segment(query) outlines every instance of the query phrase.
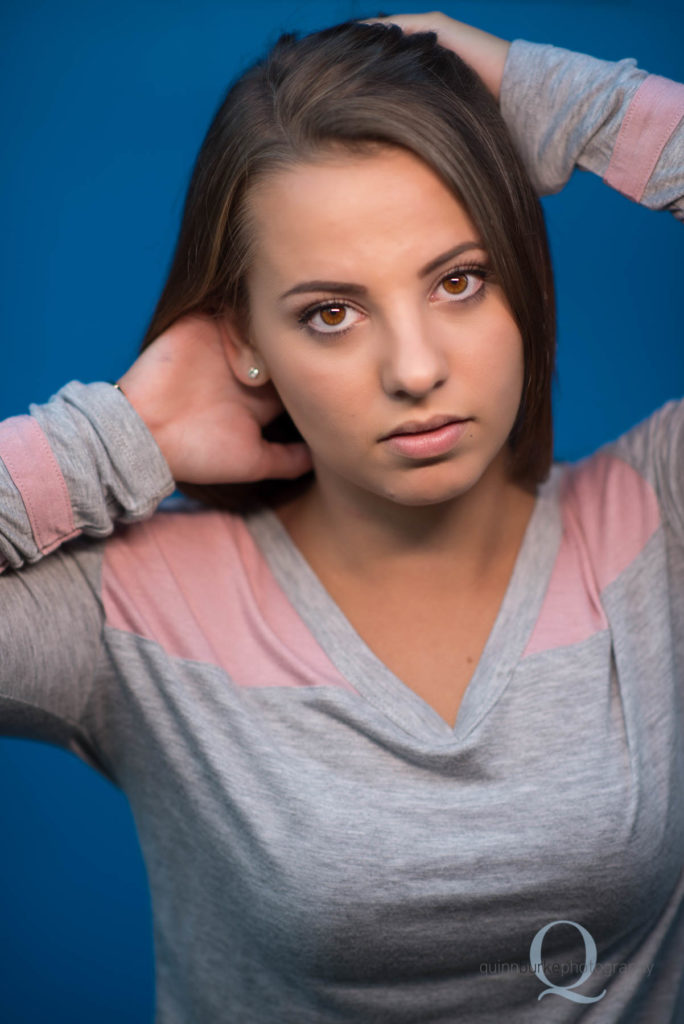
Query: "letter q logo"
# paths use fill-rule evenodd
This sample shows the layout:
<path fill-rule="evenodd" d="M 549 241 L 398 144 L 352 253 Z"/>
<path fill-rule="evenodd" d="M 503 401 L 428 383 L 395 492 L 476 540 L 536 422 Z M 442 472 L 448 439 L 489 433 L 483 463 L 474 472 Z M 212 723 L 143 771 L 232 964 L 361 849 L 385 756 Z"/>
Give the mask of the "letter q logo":
<path fill-rule="evenodd" d="M 576 922 L 565 920 L 559 920 L 548 923 L 535 934 L 530 947 L 530 963 L 538 979 L 548 987 L 538 995 L 538 1000 L 548 994 L 554 994 L 578 1003 L 592 1003 L 601 999 L 606 993 L 605 988 L 599 996 L 590 997 L 571 991 L 588 979 L 595 969 L 597 960 L 596 946 L 592 936 L 585 928 Z M 584 969 L 579 979 L 571 985 L 558 986 L 549 981 L 544 972 L 542 961 L 542 945 L 544 937 L 550 928 L 559 924 L 567 924 L 576 927 L 583 937 L 585 945 L 585 954 Z"/>

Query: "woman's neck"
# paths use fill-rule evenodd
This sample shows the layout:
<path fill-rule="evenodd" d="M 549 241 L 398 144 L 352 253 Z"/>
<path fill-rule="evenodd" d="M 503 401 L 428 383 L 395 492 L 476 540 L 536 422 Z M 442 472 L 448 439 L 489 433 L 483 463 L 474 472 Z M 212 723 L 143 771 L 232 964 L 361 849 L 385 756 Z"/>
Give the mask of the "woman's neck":
<path fill-rule="evenodd" d="M 424 506 L 407 506 L 381 499 L 355 502 L 350 494 L 332 494 L 315 482 L 304 494 L 275 511 L 301 553 L 319 574 L 348 575 L 380 584 L 394 577 L 422 577 L 426 572 L 472 584 L 496 571 L 502 559 L 508 559 L 512 549 L 518 550 L 534 507 L 536 497 L 494 471 L 466 494 L 439 504 Z"/>

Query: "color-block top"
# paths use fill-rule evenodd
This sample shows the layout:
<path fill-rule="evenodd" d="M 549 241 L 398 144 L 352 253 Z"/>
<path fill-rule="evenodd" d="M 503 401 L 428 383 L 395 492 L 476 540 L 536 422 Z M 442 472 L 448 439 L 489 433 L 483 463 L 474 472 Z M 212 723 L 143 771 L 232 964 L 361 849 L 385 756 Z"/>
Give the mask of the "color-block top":
<path fill-rule="evenodd" d="M 106 775 L 126 793 L 136 821 L 152 894 L 157 972 L 157 1024 L 307 1024 L 557 1022 L 660 1024 L 684 1020 L 684 402 L 671 402 L 624 436 L 577 465 L 556 465 L 538 497 L 505 598 L 453 728 L 376 657 L 346 620 L 270 509 L 241 517 L 182 503 L 154 509 L 174 489 L 167 465 L 148 431 L 122 395 L 105 383 L 71 383 L 45 405 L 0 424 L 0 732 L 62 744 Z M 640 71 L 631 59 L 614 64 L 519 40 L 510 48 L 501 106 L 540 192 L 560 189 L 576 163 L 639 201 L 684 219 L 684 88 Z"/>

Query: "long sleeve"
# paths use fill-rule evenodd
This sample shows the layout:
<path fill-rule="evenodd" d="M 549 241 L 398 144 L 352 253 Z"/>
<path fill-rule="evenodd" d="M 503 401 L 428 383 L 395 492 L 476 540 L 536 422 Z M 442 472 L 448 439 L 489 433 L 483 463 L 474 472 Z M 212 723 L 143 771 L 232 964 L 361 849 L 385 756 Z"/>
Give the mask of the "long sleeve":
<path fill-rule="evenodd" d="M 151 434 L 126 399 L 109 384 L 71 382 L 45 405 L 31 407 L 31 415 L 14 417 L 0 424 L 0 553 L 3 571 L 0 575 L 0 733 L 44 740 L 70 749 L 95 766 L 100 768 L 84 722 L 96 677 L 104 621 L 100 585 L 103 538 L 113 532 L 116 521 L 134 522 L 150 516 L 160 501 L 173 490 L 173 481 L 166 463 Z"/>
<path fill-rule="evenodd" d="M 505 66 L 500 97 L 500 108 L 539 195 L 557 193 L 568 181 L 575 166 L 601 176 L 605 183 L 650 209 L 670 211 L 678 220 L 684 220 L 684 86 L 640 69 L 632 57 L 614 63 L 553 46 L 517 40 L 512 43 Z"/>
<path fill-rule="evenodd" d="M 684 462 L 684 400 L 671 400 L 605 447 L 636 470 L 641 478 L 647 481 L 657 499 L 661 516 L 669 525 L 680 546 L 684 546 L 684 474 L 681 469 Z"/>
<path fill-rule="evenodd" d="M 30 407 L 31 416 L 16 416 L 0 423 L 0 568 L 19 568 L 25 563 L 34 563 L 65 541 L 84 534 L 101 538 L 111 533 L 117 520 L 133 522 L 146 518 L 175 487 L 166 462 L 141 418 L 118 390 L 105 383 L 83 384 L 73 381 L 61 389 L 46 405 Z"/>

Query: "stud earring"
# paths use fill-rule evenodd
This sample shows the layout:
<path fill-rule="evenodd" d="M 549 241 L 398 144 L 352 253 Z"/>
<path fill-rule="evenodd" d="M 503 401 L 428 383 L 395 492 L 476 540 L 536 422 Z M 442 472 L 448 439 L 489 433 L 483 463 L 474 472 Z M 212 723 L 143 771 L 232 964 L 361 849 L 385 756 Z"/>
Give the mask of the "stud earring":
<path fill-rule="evenodd" d="M 253 380 L 257 378 L 260 374 L 259 368 L 255 366 L 248 367 L 247 373 L 248 377 Z"/>

